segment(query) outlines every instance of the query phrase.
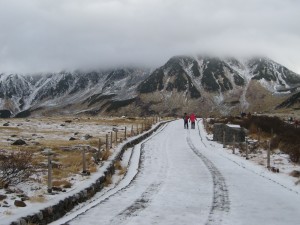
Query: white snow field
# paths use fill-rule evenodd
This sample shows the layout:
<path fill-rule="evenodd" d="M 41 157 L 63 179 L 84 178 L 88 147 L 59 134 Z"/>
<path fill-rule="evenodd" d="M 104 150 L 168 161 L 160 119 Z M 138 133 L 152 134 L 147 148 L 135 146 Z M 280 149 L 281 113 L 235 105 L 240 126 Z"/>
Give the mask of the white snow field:
<path fill-rule="evenodd" d="M 215 225 L 219 224 L 228 225 L 293 225 L 300 224 L 300 189 L 287 177 L 274 174 L 263 167 L 255 164 L 223 150 L 222 145 L 208 140 L 201 120 L 195 129 L 183 129 L 183 121 L 178 120 L 167 124 L 150 137 L 133 149 L 127 174 L 121 182 L 107 192 L 98 194 L 93 201 L 74 211 L 52 224 L 124 224 L 137 225 L 146 224 L 181 225 L 185 224 L 189 225 L 196 224 Z"/>

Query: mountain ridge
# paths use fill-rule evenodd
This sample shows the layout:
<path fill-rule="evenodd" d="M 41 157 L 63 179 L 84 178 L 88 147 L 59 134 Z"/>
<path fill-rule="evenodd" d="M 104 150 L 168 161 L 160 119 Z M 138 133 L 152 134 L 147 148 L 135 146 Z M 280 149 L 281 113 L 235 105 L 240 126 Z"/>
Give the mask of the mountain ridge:
<path fill-rule="evenodd" d="M 84 72 L 79 71 L 29 75 L 25 76 L 16 74 L 0 74 L 0 110 L 9 110 L 14 117 L 23 111 L 31 112 L 37 115 L 58 114 L 75 114 L 86 113 L 94 115 L 128 114 L 141 115 L 150 114 L 173 115 L 179 115 L 186 111 L 193 111 L 197 112 L 229 114 L 247 110 L 258 110 L 262 108 L 253 99 L 258 100 L 257 96 L 263 96 L 262 98 L 271 99 L 272 104 L 266 106 L 266 110 L 273 110 L 296 91 L 300 85 L 300 76 L 281 65 L 267 58 L 251 58 L 247 60 L 241 60 L 231 57 L 224 58 L 201 56 L 174 56 L 163 65 L 155 69 L 135 68 L 121 68 L 108 70 Z M 257 93 L 251 93 L 253 87 Z"/>

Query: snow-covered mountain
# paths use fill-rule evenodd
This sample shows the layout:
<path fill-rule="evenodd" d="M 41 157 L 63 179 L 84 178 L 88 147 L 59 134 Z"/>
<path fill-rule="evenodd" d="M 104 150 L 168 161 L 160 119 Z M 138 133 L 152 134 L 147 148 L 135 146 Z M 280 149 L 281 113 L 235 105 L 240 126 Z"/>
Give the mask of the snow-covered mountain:
<path fill-rule="evenodd" d="M 227 58 L 223 59 L 211 57 L 205 57 L 201 56 L 195 57 L 178 56 L 172 58 L 164 65 L 156 70 L 144 81 L 139 85 L 138 89 L 141 94 L 151 94 L 155 98 L 154 93 L 159 93 L 166 107 L 161 107 L 162 112 L 170 111 L 174 112 L 193 111 L 200 113 L 221 113 L 225 114 L 236 113 L 240 111 L 258 111 L 275 109 L 274 106 L 284 100 L 289 92 L 300 84 L 300 76 L 277 63 L 267 58 L 253 58 L 244 60 L 240 60 L 233 58 Z"/>
<path fill-rule="evenodd" d="M 180 115 L 186 111 L 193 111 L 197 113 L 217 113 L 228 114 L 243 111 L 253 111 L 272 110 L 278 105 L 289 97 L 291 92 L 296 90 L 300 84 L 300 76 L 281 65 L 267 58 L 254 58 L 241 60 L 233 58 L 223 58 L 196 56 L 177 56 L 172 58 L 162 66 L 154 70 L 137 68 L 125 68 L 101 71 L 83 72 L 79 71 L 29 75 L 8 74 L 0 74 L 0 110 L 10 110 L 13 115 L 28 115 L 32 113 L 48 115 L 55 114 L 75 114 L 79 113 L 102 114 L 131 114 L 142 115 L 147 114 Z"/>

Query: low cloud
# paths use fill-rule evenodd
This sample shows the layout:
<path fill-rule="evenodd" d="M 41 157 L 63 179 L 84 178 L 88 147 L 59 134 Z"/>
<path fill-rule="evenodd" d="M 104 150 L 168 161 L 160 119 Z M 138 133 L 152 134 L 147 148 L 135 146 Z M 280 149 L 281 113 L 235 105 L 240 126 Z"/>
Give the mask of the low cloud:
<path fill-rule="evenodd" d="M 300 74 L 300 1 L 292 0 L 254 0 L 250 1 L 232 0 L 188 0 L 184 1 L 168 0 L 93 0 L 86 1 L 78 0 L 0 0 L 0 64 L 0 72 L 10 73 L 15 72 L 21 73 L 40 72 L 81 69 L 94 69 L 127 65 L 135 65 L 155 67 L 164 64 L 166 60 L 174 55 L 212 53 L 210 54 L 245 55 L 265 55 Z"/>

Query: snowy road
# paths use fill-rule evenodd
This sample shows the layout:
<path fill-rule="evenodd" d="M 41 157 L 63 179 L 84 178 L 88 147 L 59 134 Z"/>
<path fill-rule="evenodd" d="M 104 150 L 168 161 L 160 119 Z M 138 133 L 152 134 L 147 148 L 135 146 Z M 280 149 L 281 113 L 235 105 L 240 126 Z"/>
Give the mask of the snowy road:
<path fill-rule="evenodd" d="M 247 225 L 266 224 L 278 225 L 299 224 L 300 218 L 299 210 L 300 204 L 300 193 L 290 188 L 282 178 L 278 178 L 260 166 L 252 164 L 237 156 L 226 153 L 222 148 L 220 144 L 207 140 L 201 121 L 195 130 L 183 130 L 183 121 L 175 121 L 168 124 L 158 131 L 151 137 L 135 147 L 133 151 L 128 172 L 124 179 L 114 188 L 100 197 L 91 204 L 87 204 L 83 209 L 76 211 L 52 224 L 159 224 L 169 225 L 196 224 L 215 225 L 219 224 L 234 225 Z"/>

